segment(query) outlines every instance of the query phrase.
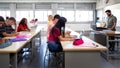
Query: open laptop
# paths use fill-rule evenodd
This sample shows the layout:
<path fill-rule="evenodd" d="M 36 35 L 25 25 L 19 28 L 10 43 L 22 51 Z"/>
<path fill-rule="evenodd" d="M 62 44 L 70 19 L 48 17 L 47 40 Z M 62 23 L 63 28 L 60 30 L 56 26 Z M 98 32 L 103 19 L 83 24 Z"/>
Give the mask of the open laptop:
<path fill-rule="evenodd" d="M 91 28 L 94 30 L 100 31 L 105 30 L 108 28 L 102 27 L 97 27 L 96 25 L 92 25 Z"/>

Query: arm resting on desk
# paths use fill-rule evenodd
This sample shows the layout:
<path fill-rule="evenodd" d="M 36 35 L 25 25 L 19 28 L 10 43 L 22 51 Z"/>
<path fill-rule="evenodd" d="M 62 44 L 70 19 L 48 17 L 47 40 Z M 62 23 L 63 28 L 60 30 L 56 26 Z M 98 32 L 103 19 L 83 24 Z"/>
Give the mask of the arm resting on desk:
<path fill-rule="evenodd" d="M 59 36 L 59 39 L 62 41 L 71 41 L 76 39 L 76 37 L 65 37 Z"/>

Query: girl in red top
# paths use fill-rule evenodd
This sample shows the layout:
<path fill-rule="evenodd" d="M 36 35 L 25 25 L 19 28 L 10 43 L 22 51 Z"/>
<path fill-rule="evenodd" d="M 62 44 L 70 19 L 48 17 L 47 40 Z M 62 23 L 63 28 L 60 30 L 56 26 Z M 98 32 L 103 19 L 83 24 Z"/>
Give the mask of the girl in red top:
<path fill-rule="evenodd" d="M 17 29 L 18 32 L 23 31 L 30 31 L 30 30 L 27 25 L 27 19 L 25 18 L 23 18 L 20 22 Z"/>
<path fill-rule="evenodd" d="M 50 51 L 55 52 L 59 52 L 63 51 L 60 41 L 66 41 L 73 40 L 76 38 L 74 37 L 65 37 L 64 33 L 65 35 L 65 23 L 67 22 L 66 18 L 62 17 L 60 17 L 59 21 L 53 26 L 49 34 L 48 41 L 48 47 Z M 62 27 L 62 31 L 61 29 Z"/>

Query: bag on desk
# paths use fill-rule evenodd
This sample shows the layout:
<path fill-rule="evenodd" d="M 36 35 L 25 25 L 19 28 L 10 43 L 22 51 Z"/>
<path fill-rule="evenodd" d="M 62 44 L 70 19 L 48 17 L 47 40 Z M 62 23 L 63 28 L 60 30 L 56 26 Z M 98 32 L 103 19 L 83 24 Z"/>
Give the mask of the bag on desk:
<path fill-rule="evenodd" d="M 81 39 L 76 39 L 73 41 L 73 45 L 77 46 L 78 45 L 83 44 L 85 42 Z"/>

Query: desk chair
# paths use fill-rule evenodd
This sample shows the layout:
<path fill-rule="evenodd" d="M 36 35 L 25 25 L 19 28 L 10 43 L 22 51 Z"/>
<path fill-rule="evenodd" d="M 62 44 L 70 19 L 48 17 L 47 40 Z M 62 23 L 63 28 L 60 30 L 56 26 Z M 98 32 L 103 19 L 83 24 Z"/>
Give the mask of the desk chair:
<path fill-rule="evenodd" d="M 47 44 L 45 55 L 44 58 L 44 68 L 47 67 L 45 65 L 46 61 L 45 63 L 47 57 L 48 59 L 48 68 L 53 68 L 51 67 L 53 63 L 54 64 L 56 65 L 54 66 L 58 66 L 55 68 L 63 68 L 63 54 L 64 56 L 63 52 L 55 52 L 51 51 L 51 50 Z"/>

